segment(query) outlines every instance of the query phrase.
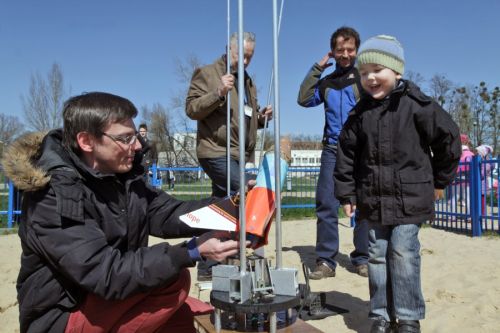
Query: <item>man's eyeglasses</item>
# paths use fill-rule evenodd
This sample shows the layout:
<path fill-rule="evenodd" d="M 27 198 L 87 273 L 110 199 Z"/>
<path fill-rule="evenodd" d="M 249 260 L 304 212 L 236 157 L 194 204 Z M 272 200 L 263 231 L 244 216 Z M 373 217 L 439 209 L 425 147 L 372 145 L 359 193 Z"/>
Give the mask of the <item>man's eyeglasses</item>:
<path fill-rule="evenodd" d="M 121 143 L 127 145 L 134 145 L 137 139 L 137 131 L 135 134 L 127 135 L 113 135 L 102 132 L 102 135 L 106 136 L 113 140 L 113 141 Z"/>

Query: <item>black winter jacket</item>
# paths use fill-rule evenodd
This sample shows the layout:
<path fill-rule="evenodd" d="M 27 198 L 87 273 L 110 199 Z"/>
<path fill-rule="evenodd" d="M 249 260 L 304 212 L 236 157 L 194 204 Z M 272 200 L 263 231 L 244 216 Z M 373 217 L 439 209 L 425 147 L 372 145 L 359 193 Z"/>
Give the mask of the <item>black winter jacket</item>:
<path fill-rule="evenodd" d="M 180 215 L 206 205 L 208 201 L 194 202 L 183 202 L 149 186 L 143 179 L 143 169 L 138 160 L 131 172 L 121 175 L 101 174 L 85 166 L 78 157 L 61 146 L 61 131 L 51 131 L 40 146 L 34 145 L 32 151 L 20 143 L 12 146 L 21 148 L 17 151 L 10 151 L 11 156 L 26 154 L 25 161 L 32 161 L 35 165 L 24 165 L 18 160 L 18 170 L 11 170 L 11 178 L 25 190 L 23 201 L 23 213 L 19 230 L 22 247 L 21 267 L 17 283 L 21 332 L 64 332 L 70 312 L 77 309 L 89 292 L 107 299 L 122 300 L 135 294 L 167 286 L 175 281 L 180 270 L 195 264 L 190 258 L 185 243 L 170 245 L 165 242 L 148 247 L 149 235 L 165 238 L 172 238 L 198 234 L 204 230 L 193 231 L 178 219 Z M 45 180 L 33 181 L 41 174 L 48 174 Z"/>
<path fill-rule="evenodd" d="M 342 204 L 351 203 L 357 205 L 359 219 L 366 219 L 388 225 L 424 222 L 434 216 L 434 188 L 442 189 L 453 180 L 459 161 L 461 150 L 458 127 L 447 113 L 431 98 L 423 94 L 417 86 L 411 82 L 401 80 L 399 85 L 387 99 L 377 100 L 365 94 L 352 111 L 340 135 L 335 172 L 335 195 Z"/>

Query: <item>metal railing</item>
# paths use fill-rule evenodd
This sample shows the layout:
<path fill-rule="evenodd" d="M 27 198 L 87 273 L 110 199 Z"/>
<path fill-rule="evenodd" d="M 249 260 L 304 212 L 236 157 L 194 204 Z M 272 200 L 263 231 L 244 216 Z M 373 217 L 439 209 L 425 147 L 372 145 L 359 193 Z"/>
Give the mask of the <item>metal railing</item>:
<path fill-rule="evenodd" d="M 500 163 L 500 159 L 483 160 L 474 156 L 471 161 L 460 164 L 455 181 L 445 189 L 445 198 L 435 202 L 436 217 L 433 221 L 429 221 L 434 227 L 468 234 L 472 236 L 480 236 L 485 232 L 493 232 L 500 233 L 499 192 L 498 188 Z M 212 191 L 210 178 L 203 171 L 200 167 L 158 167 L 153 164 L 150 180 L 151 184 L 182 200 L 194 200 L 209 197 Z M 316 183 L 319 175 L 319 168 L 303 167 L 290 167 L 282 193 L 282 204 L 283 214 L 294 209 L 304 209 L 314 216 Z M 21 212 L 20 196 L 9 180 L 5 179 L 0 168 L 0 215 L 2 227 L 10 228 L 16 223 Z M 257 169 L 246 169 L 249 175 L 257 174 Z"/>

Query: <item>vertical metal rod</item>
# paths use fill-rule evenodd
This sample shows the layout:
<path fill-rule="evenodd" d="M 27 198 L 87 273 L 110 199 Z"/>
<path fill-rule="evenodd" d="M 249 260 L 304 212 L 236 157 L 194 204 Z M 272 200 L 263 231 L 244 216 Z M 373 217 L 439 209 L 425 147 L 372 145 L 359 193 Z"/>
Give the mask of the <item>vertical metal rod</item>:
<path fill-rule="evenodd" d="M 214 317 L 214 325 L 216 333 L 220 333 L 221 331 L 221 310 L 217 308 L 215 308 Z"/>
<path fill-rule="evenodd" d="M 265 141 L 266 134 L 267 130 L 268 121 L 266 116 L 263 132 L 260 149 L 259 162 L 257 169 L 259 169 L 261 164 L 262 164 L 264 151 Z M 275 71 L 271 70 L 271 77 L 270 77 L 268 93 L 267 99 L 266 106 L 270 104 L 272 88 L 273 86 L 274 72 Z M 281 27 L 281 22 L 284 4 L 284 0 L 282 0 L 281 3 L 279 18 L 278 23 L 278 39 Z"/>
<path fill-rule="evenodd" d="M 277 314 L 276 312 L 272 312 L 268 315 L 270 316 L 269 321 L 270 319 L 269 326 L 269 332 L 272 333 L 276 333 L 277 327 Z"/>
<path fill-rule="evenodd" d="M 226 149 L 227 153 L 227 157 L 226 161 L 227 165 L 227 196 L 231 195 L 230 194 L 231 184 L 231 170 L 230 166 L 231 152 L 230 147 L 231 149 L 231 139 L 230 135 L 231 119 L 231 97 L 230 99 L 231 92 L 229 91 L 226 97 L 227 106 L 226 136 L 227 144 Z M 227 0 L 227 49 L 226 54 L 227 70 L 227 74 L 230 74 L 231 59 L 230 42 L 230 0 Z"/>
<path fill-rule="evenodd" d="M 273 0 L 273 50 L 274 94 L 274 117 L 275 143 L 275 181 L 276 187 L 275 191 L 276 197 L 276 268 L 282 268 L 282 255 L 281 208 L 281 187 L 277 184 L 281 184 L 280 167 L 280 122 L 279 85 L 278 40 L 277 11 L 277 0 Z"/>
<path fill-rule="evenodd" d="M 240 273 L 242 276 L 246 274 L 246 231 L 245 208 L 245 137 L 245 112 L 244 114 L 245 89 L 244 54 L 244 49 L 243 36 L 244 32 L 243 27 L 243 0 L 239 0 L 238 3 L 238 80 L 238 103 L 239 125 L 239 153 L 240 199 L 239 213 L 240 227 Z"/>
<path fill-rule="evenodd" d="M 14 207 L 14 186 L 11 180 L 8 180 L 8 205 L 7 222 L 7 226 L 9 229 L 12 228 L 13 223 Z"/>

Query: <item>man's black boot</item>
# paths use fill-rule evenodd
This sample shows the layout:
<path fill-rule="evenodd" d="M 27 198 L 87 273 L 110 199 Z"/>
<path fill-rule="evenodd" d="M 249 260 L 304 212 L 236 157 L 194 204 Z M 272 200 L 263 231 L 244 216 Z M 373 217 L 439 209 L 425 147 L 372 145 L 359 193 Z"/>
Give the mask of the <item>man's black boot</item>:
<path fill-rule="evenodd" d="M 421 332 L 420 328 L 420 324 L 419 321 L 413 320 L 399 320 L 398 327 L 398 333 L 419 333 Z"/>

